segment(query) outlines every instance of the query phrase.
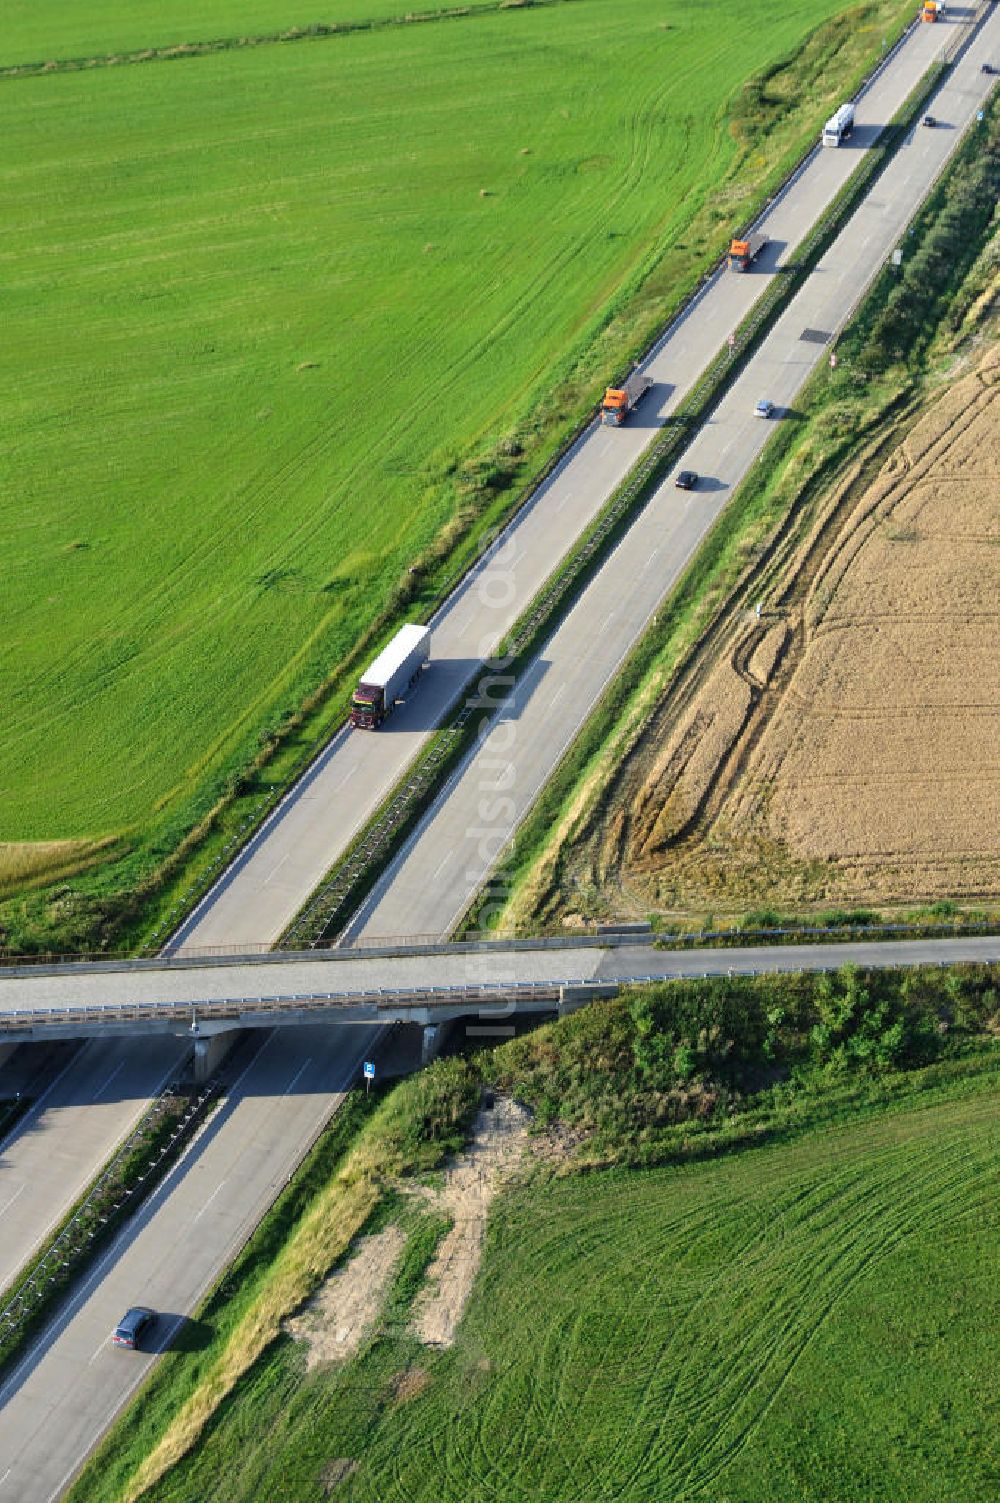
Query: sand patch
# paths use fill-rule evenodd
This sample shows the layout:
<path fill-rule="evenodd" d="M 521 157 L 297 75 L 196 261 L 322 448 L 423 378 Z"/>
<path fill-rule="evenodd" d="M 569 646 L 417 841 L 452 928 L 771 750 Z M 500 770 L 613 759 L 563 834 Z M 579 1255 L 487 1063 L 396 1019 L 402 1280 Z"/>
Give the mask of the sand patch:
<path fill-rule="evenodd" d="M 411 1329 L 427 1345 L 450 1346 L 479 1267 L 484 1230 L 489 1208 L 499 1189 L 515 1170 L 527 1142 L 530 1114 L 509 1099 L 499 1097 L 477 1115 L 471 1145 L 446 1171 L 443 1188 L 425 1192 L 435 1209 L 451 1216 L 454 1225 L 444 1238 L 428 1270 L 427 1280 L 415 1306 Z"/>
<path fill-rule="evenodd" d="M 349 1261 L 330 1276 L 294 1317 L 283 1322 L 283 1331 L 307 1345 L 307 1372 L 324 1363 L 344 1360 L 354 1354 L 379 1314 L 388 1284 L 396 1268 L 405 1244 L 404 1233 L 392 1224 L 377 1234 L 361 1239 Z"/>

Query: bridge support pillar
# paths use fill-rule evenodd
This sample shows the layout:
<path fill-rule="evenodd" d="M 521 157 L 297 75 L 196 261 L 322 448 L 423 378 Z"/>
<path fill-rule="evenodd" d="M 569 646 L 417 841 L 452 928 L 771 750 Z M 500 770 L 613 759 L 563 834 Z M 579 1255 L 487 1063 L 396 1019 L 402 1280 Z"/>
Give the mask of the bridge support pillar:
<path fill-rule="evenodd" d="M 2 1067 L 10 1058 L 20 1045 L 14 1043 L 0 1045 L 0 1067 Z"/>
<path fill-rule="evenodd" d="M 427 1066 L 437 1058 L 446 1042 L 450 1037 L 454 1027 L 454 1020 L 450 1020 L 434 1025 L 424 1025 L 422 1032 L 421 1067 Z"/>
<path fill-rule="evenodd" d="M 208 1081 L 217 1070 L 240 1036 L 240 1029 L 232 1029 L 202 1036 L 195 1039 L 194 1049 L 193 1072 L 194 1084 L 201 1085 Z"/>

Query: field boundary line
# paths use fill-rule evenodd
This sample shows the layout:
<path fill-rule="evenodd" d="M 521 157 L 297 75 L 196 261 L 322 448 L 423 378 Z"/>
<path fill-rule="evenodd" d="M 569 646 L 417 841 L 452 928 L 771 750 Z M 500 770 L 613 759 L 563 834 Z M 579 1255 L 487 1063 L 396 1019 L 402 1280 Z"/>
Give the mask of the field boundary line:
<path fill-rule="evenodd" d="M 0 81 L 159 62 L 168 62 L 292 43 L 329 40 L 451 20 L 473 20 L 492 15 L 514 13 L 580 3 L 580 0 L 473 0 L 468 4 L 408 12 L 393 16 L 315 23 L 299 27 L 293 26 L 277 32 L 223 37 L 125 50 L 120 52 L 0 65 Z"/>

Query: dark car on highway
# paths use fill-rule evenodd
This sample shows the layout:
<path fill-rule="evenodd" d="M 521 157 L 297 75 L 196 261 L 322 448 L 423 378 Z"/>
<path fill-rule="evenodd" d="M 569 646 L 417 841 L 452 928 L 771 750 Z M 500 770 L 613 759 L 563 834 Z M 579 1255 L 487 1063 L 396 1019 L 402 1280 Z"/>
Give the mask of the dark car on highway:
<path fill-rule="evenodd" d="M 677 474 L 675 481 L 676 487 L 686 490 L 694 489 L 697 485 L 698 479 L 696 472 L 689 470 L 683 470 Z"/>
<path fill-rule="evenodd" d="M 115 1331 L 112 1340 L 113 1344 L 131 1349 L 138 1349 L 142 1336 L 152 1328 L 156 1321 L 156 1313 L 148 1307 L 132 1307 L 125 1313 Z"/>

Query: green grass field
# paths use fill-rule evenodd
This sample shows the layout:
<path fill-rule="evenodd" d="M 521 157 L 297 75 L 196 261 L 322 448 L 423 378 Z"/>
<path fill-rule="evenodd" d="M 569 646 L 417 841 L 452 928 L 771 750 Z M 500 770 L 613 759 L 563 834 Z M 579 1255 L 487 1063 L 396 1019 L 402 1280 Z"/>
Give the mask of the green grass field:
<path fill-rule="evenodd" d="M 726 105 L 747 75 L 794 49 L 811 27 L 838 10 L 837 0 L 743 1 L 661 11 L 646 0 L 576 0 L 559 6 L 157 63 L 4 80 L 0 86 L 6 216 L 2 268 L 7 333 L 0 352 L 0 519 L 5 530 L 3 676 L 8 716 L 0 757 L 0 832 L 6 841 L 89 840 L 184 826 L 252 755 L 260 737 L 336 669 L 389 599 L 410 564 L 451 528 L 500 511 L 510 500 L 462 473 L 462 457 L 515 431 L 529 439 L 553 382 L 576 377 L 576 400 L 606 373 L 593 352 L 601 325 L 673 246 L 681 281 L 705 254 L 704 214 L 721 240 L 736 210 L 724 184 L 740 152 L 726 125 Z M 200 9 L 176 0 L 139 32 L 140 11 L 120 4 L 86 8 L 53 1 L 13 11 L 0 61 L 174 41 L 309 21 L 268 0 Z M 750 155 L 743 170 L 758 185 L 768 159 Z M 702 238 L 682 248 L 685 229 L 702 214 Z M 858 46 L 876 48 L 880 27 L 868 24 Z M 361 0 L 352 14 L 374 14 L 382 0 Z"/>
<path fill-rule="evenodd" d="M 225 39 L 271 35 L 320 23 L 331 24 L 398 17 L 450 8 L 433 0 L 413 4 L 400 0 L 282 0 L 162 0 L 155 5 L 139 5 L 130 0 L 18 0 L 6 0 L 0 55 L 0 67 L 48 60 L 96 58 L 129 51 Z"/>
<path fill-rule="evenodd" d="M 842 1500 L 983 1503 L 1000 1485 L 994 1385 L 1000 1303 L 994 1265 L 1000 1223 L 1000 1122 L 993 1088 L 708 1164 L 635 1173 L 610 1170 L 510 1195 L 495 1215 L 480 1276 L 455 1348 L 442 1354 L 418 1349 L 397 1320 L 348 1369 L 301 1377 L 300 1354 L 283 1339 L 243 1382 L 195 1453 L 149 1495 L 151 1503 L 244 1503 L 264 1497 L 288 1503 L 320 1503 L 320 1472 L 337 1457 L 361 1464 L 331 1495 L 345 1503 L 523 1503 L 647 1503 L 706 1498 L 718 1503 L 838 1503 Z M 406 1404 L 392 1400 L 394 1378 L 412 1362 L 431 1375 L 426 1390 Z"/>

